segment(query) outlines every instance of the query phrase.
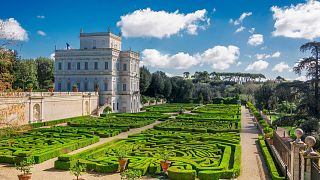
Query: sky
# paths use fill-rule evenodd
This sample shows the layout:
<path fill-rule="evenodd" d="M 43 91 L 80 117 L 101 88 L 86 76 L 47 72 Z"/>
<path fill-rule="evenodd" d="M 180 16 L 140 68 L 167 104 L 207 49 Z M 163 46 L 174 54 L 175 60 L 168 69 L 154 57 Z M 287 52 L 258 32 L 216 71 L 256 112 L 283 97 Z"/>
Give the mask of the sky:
<path fill-rule="evenodd" d="M 84 1 L 80 0 L 74 1 L 70 0 L 66 1 L 59 0 L 51 1 L 30 0 L 26 1 L 12 0 L 1 2 L 0 21 L 3 25 L 0 31 L 0 40 L 11 39 L 18 41 L 18 45 L 7 47 L 17 50 L 21 58 L 52 57 L 55 48 L 64 48 L 67 41 L 74 48 L 79 48 L 79 32 L 81 27 L 86 32 L 106 32 L 109 26 L 114 34 L 121 32 L 123 41 L 122 46 L 123 51 L 130 49 L 141 53 L 141 64 L 147 67 L 153 72 L 159 70 L 163 71 L 170 75 L 180 75 L 186 71 L 193 73 L 197 71 L 220 72 L 237 72 L 260 73 L 264 74 L 269 78 L 274 78 L 279 75 L 287 79 L 293 79 L 305 80 L 304 75 L 296 75 L 291 69 L 299 59 L 311 54 L 299 52 L 299 47 L 304 43 L 311 41 L 320 41 L 320 2 L 315 0 L 257 0 L 253 1 L 245 0 L 150 0 Z"/>

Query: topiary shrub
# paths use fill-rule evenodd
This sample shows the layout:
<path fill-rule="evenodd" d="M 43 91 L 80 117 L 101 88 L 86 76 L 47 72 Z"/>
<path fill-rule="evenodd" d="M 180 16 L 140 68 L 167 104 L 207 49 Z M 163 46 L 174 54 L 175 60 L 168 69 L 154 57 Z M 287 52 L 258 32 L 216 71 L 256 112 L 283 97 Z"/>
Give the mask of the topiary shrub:
<path fill-rule="evenodd" d="M 171 180 L 194 180 L 196 176 L 196 171 L 194 170 L 189 170 L 179 169 L 179 167 L 173 166 L 168 169 L 168 175 L 170 179 Z"/>

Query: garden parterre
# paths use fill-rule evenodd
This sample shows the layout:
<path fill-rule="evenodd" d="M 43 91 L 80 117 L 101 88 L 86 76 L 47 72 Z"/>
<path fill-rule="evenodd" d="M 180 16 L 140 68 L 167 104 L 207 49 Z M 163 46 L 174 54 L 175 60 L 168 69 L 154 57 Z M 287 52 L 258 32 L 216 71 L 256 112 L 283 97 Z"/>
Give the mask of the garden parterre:
<path fill-rule="evenodd" d="M 200 105 L 194 104 L 183 104 L 175 103 L 173 104 L 166 104 L 151 106 L 145 107 L 145 110 L 149 112 L 159 112 L 163 113 L 178 112 L 181 108 L 185 110 L 191 110 Z"/>
<path fill-rule="evenodd" d="M 229 129 L 230 121 L 221 121 L 221 122 L 209 120 L 186 120 L 180 119 L 178 120 L 170 120 L 163 123 L 153 129 L 134 135 L 129 136 L 127 139 L 118 139 L 73 155 L 61 155 L 55 163 L 55 168 L 67 170 L 70 166 L 78 160 L 82 163 L 87 165 L 88 169 L 98 172 L 104 173 L 117 172 L 119 163 L 118 165 L 117 151 L 124 150 L 127 152 L 128 164 L 127 168 L 140 170 L 144 174 L 154 174 L 161 171 L 160 161 L 162 152 L 167 151 L 173 153 L 169 159 L 172 163 L 168 171 L 169 179 L 195 179 L 196 176 L 200 179 L 209 179 L 230 178 L 238 176 L 240 172 L 241 149 L 239 143 L 240 139 L 239 132 L 225 132 L 222 130 Z M 186 129 L 157 129 L 166 125 L 185 126 Z M 238 120 L 233 121 L 230 128 L 236 130 L 235 124 L 239 119 L 235 118 Z M 215 131 L 207 131 L 210 124 Z M 229 113 L 234 114 L 234 110 Z M 173 124 L 178 122 L 183 124 Z M 174 108 L 181 108 L 177 106 Z M 223 132 L 216 132 L 220 130 Z M 226 105 L 221 106 L 226 107 Z"/>

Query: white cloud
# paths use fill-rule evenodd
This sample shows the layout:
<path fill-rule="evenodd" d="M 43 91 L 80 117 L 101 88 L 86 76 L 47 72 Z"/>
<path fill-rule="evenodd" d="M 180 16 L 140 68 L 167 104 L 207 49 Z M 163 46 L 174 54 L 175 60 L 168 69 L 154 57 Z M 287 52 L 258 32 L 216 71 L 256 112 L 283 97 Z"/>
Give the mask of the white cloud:
<path fill-rule="evenodd" d="M 38 29 L 37 34 L 41 36 L 46 36 L 46 33 L 44 31 L 40 30 L 39 31 Z"/>
<path fill-rule="evenodd" d="M 247 43 L 251 45 L 256 46 L 263 44 L 264 40 L 263 35 L 261 34 L 254 34 L 250 36 Z"/>
<path fill-rule="evenodd" d="M 277 52 L 276 52 L 272 54 L 256 54 L 256 58 L 259 60 L 271 58 L 279 58 L 281 54 L 278 50 Z"/>
<path fill-rule="evenodd" d="M 208 49 L 202 53 L 197 53 L 193 55 L 187 54 L 189 53 L 180 52 L 176 54 L 172 55 L 168 54 L 164 54 L 154 49 L 146 49 L 142 51 L 142 65 L 160 68 L 186 69 L 187 69 L 193 66 L 206 64 L 211 66 L 214 69 L 222 70 L 229 69 L 230 65 L 234 64 L 240 55 L 240 51 L 238 47 L 231 45 L 227 47 L 223 46 L 216 46 L 212 48 Z"/>
<path fill-rule="evenodd" d="M 212 48 L 207 50 L 199 56 L 201 57 L 202 62 L 209 64 L 213 69 L 224 70 L 229 68 L 231 66 L 230 65 L 234 64 L 239 57 L 240 55 L 240 49 L 236 46 L 229 45 L 228 47 L 224 46 L 216 46 Z"/>
<path fill-rule="evenodd" d="M 251 64 L 249 64 L 245 70 L 246 71 L 261 71 L 267 69 L 267 68 L 269 64 L 269 63 L 263 60 L 260 60 L 256 61 Z"/>
<path fill-rule="evenodd" d="M 180 52 L 174 55 L 167 54 L 163 54 L 157 50 L 153 49 L 146 49 L 142 51 L 142 61 L 144 65 L 153 67 L 162 68 L 166 68 L 183 69 L 187 69 L 191 67 L 192 66 L 199 64 L 199 62 L 196 58 L 192 56 L 187 53 Z"/>
<path fill-rule="evenodd" d="M 247 17 L 252 15 L 252 12 L 246 12 L 242 13 L 240 17 L 236 20 L 230 19 L 229 22 L 230 23 L 234 25 L 238 25 L 242 23 L 243 20 Z"/>
<path fill-rule="evenodd" d="M 320 37 L 320 2 L 313 0 L 309 0 L 305 3 L 301 3 L 296 5 L 297 6 L 292 5 L 289 7 L 285 7 L 281 8 L 281 7 L 274 6 L 270 9 L 273 11 L 273 17 L 275 21 L 274 28 L 275 26 L 275 31 L 273 32 L 273 36 L 282 36 L 292 38 L 302 38 L 311 40 L 315 38 Z"/>
<path fill-rule="evenodd" d="M 253 34 L 255 32 L 255 28 L 251 28 L 249 31 L 249 33 Z"/>
<path fill-rule="evenodd" d="M 210 19 L 206 16 L 207 12 L 205 9 L 196 11 L 192 13 L 186 14 L 180 13 L 176 11 L 172 13 L 164 11 L 154 11 L 149 8 L 145 9 L 137 10 L 132 13 L 125 15 L 121 16 L 121 21 L 117 22 L 117 26 L 121 28 L 122 36 L 129 37 L 151 37 L 160 38 L 169 37 L 172 35 L 177 34 L 184 31 L 189 34 L 196 35 L 199 28 L 200 29 L 205 29 L 210 23 Z"/>
<path fill-rule="evenodd" d="M 236 66 L 239 66 L 243 63 L 239 61 L 240 62 L 237 62 Z"/>
<path fill-rule="evenodd" d="M 46 17 L 43 15 L 42 15 L 35 16 L 39 19 L 44 19 Z"/>
<path fill-rule="evenodd" d="M 284 62 L 281 62 L 277 64 L 273 67 L 272 71 L 282 72 L 290 69 L 289 65 L 288 64 Z"/>
<path fill-rule="evenodd" d="M 303 81 L 307 81 L 309 79 L 305 76 L 303 75 L 298 77 L 294 80 Z"/>
<path fill-rule="evenodd" d="M 237 29 L 236 29 L 235 33 L 238 33 L 244 31 L 246 28 L 242 26 L 241 26 Z"/>
<path fill-rule="evenodd" d="M 53 54 L 50 54 L 49 58 L 53 60 L 55 60 L 55 53 L 51 53 Z"/>
<path fill-rule="evenodd" d="M 14 18 L 10 18 L 6 20 L 1 20 L 0 18 L 0 39 L 11 40 L 23 41 L 27 41 L 28 39 L 28 35 L 25 29 L 23 29 L 20 25 L 18 21 L 17 22 Z"/>

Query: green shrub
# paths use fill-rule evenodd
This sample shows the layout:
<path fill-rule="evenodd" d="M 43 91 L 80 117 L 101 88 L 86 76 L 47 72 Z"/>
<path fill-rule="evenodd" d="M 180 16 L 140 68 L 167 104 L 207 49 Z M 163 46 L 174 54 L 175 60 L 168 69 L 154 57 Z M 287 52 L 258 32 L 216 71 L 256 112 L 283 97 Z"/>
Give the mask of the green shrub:
<path fill-rule="evenodd" d="M 264 142 L 263 137 L 260 136 L 258 141 L 267 165 L 267 167 L 271 175 L 272 180 L 283 180 L 286 178 L 280 175 L 273 158 L 269 151 L 268 147 L 266 145 L 265 140 Z"/>
<path fill-rule="evenodd" d="M 196 171 L 194 170 L 188 170 L 180 169 L 177 167 L 173 166 L 168 168 L 168 175 L 170 179 L 171 180 L 194 180 L 196 176 Z"/>

